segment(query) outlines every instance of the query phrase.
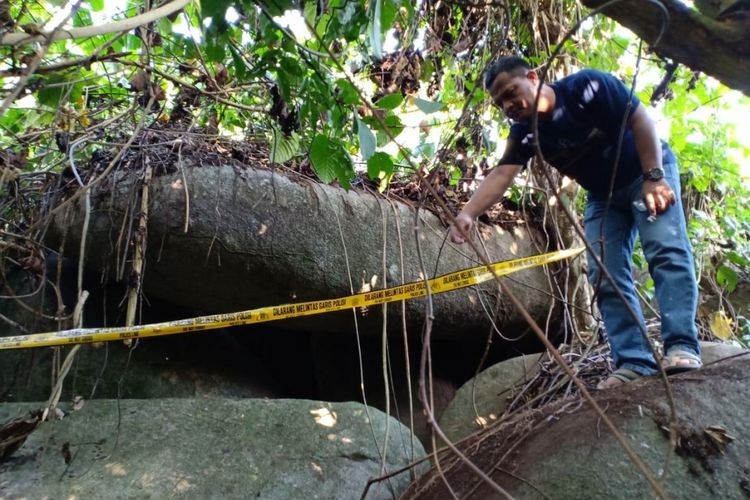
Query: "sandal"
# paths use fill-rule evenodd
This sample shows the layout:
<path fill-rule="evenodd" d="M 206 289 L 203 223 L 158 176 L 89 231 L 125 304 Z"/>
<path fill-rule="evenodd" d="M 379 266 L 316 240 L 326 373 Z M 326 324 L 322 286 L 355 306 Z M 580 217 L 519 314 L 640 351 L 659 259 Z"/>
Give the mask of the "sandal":
<path fill-rule="evenodd" d="M 597 384 L 596 389 L 601 390 L 614 388 L 636 380 L 644 376 L 628 368 L 620 368 L 616 370 L 608 377 Z"/>
<path fill-rule="evenodd" d="M 669 352 L 662 361 L 664 369 L 667 374 L 672 374 L 695 370 L 702 367 L 702 361 L 699 355 L 692 352 L 677 348 Z"/>

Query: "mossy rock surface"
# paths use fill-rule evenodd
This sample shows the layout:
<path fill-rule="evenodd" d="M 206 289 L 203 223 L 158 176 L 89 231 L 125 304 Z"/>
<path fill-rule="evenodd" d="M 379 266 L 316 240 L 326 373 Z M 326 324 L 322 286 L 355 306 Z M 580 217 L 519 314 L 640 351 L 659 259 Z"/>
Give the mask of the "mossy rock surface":
<path fill-rule="evenodd" d="M 747 396 L 750 368 L 750 356 L 741 356 L 729 360 L 719 361 L 703 369 L 669 377 L 678 423 L 676 449 L 669 447 L 670 405 L 663 380 L 657 377 L 649 377 L 618 388 L 594 393 L 598 403 L 654 476 L 664 475 L 660 481 L 665 493 L 672 499 L 747 499 L 750 495 L 750 402 Z M 649 483 L 628 457 L 621 446 L 589 404 L 579 399 L 567 399 L 543 409 L 520 415 L 505 424 L 494 426 L 461 445 L 465 455 L 513 497 L 524 499 L 551 498 L 557 499 L 655 498 L 655 493 Z M 441 471 L 432 470 L 412 485 L 402 498 L 442 499 L 451 497 L 444 484 L 446 480 L 459 498 L 500 498 L 499 494 L 458 459 L 446 456 L 441 462 Z"/>
<path fill-rule="evenodd" d="M 513 388 L 528 381 L 537 373 L 540 354 L 532 354 L 504 360 L 484 370 L 463 385 L 440 417 L 439 424 L 448 437 L 455 442 L 491 424 L 501 416 L 507 407 L 513 392 Z"/>
<path fill-rule="evenodd" d="M 78 411 L 70 410 L 61 421 L 41 423 L 21 447 L 0 465 L 0 498 L 246 498 L 283 499 L 298 498 L 343 499 L 359 498 L 369 478 L 381 475 L 381 457 L 385 455 L 385 471 L 391 471 L 411 462 L 411 434 L 401 424 L 377 410 L 357 403 L 328 403 L 308 400 L 163 399 L 159 400 L 90 400 Z M 368 498 L 389 498 L 399 495 L 411 481 L 407 471 L 373 487 Z M 42 405 L 29 403 L 0 403 L 0 421 L 4 422 Z M 421 443 L 414 441 L 416 457 L 424 455 Z M 388 443 L 383 446 L 388 424 Z"/>

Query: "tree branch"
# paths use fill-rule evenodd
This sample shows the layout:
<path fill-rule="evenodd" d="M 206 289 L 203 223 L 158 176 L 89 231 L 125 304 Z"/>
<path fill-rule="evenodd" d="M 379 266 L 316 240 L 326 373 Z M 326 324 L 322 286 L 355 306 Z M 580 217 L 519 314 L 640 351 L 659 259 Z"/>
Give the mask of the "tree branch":
<path fill-rule="evenodd" d="M 119 52 L 115 53 L 102 55 L 95 54 L 87 57 L 65 61 L 36 68 L 33 74 L 42 74 L 54 72 L 74 66 L 81 66 L 86 67 L 94 63 L 109 60 L 116 59 L 130 55 L 130 52 Z M 24 68 L 17 68 L 19 69 L 0 70 L 0 78 L 19 76 L 24 74 Z"/>
<path fill-rule="evenodd" d="M 76 28 L 56 33 L 50 38 L 50 42 L 66 39 L 86 38 L 111 33 L 129 31 L 137 27 L 150 23 L 174 13 L 185 7 L 192 0 L 175 0 L 160 7 L 130 18 L 98 26 L 89 26 Z M 0 45 L 20 45 L 44 41 L 51 33 L 43 33 L 32 35 L 25 33 L 11 33 L 0 36 Z"/>
<path fill-rule="evenodd" d="M 661 43 L 651 49 L 696 70 L 701 71 L 716 78 L 726 85 L 750 96 L 750 17 L 750 13 L 720 20 L 708 17 L 676 0 L 660 0 L 670 14 L 670 21 Z M 662 21 L 656 7 L 647 2 L 636 0 L 623 0 L 603 10 L 603 13 L 631 30 L 646 41 L 652 43 L 660 30 Z M 604 4 L 606 0 L 583 0 L 583 4 L 589 8 L 597 8 Z"/>

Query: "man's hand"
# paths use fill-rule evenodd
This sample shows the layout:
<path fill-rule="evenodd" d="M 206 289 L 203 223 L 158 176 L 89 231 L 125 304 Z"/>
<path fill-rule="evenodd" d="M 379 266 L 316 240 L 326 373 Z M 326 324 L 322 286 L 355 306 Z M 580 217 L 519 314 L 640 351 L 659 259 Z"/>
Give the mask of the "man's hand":
<path fill-rule="evenodd" d="M 676 201 L 676 197 L 674 192 L 666 181 L 662 179 L 658 181 L 644 181 L 642 189 L 642 197 L 651 217 L 654 217 L 666 211 L 670 205 L 674 205 Z"/>
<path fill-rule="evenodd" d="M 461 244 L 465 243 L 465 239 L 461 232 L 462 231 L 468 235 L 474 223 L 474 219 L 464 212 L 460 212 L 455 219 L 455 225 L 450 226 L 450 234 L 452 243 Z"/>

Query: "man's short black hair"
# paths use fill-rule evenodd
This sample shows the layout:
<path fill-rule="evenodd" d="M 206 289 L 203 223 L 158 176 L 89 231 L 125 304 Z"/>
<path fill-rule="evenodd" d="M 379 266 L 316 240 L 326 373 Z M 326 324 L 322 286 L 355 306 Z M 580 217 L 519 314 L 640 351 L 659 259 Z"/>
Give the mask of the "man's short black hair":
<path fill-rule="evenodd" d="M 486 67 L 484 75 L 484 87 L 489 88 L 500 73 L 508 73 L 514 76 L 525 76 L 528 71 L 532 69 L 528 62 L 523 58 L 516 56 L 505 56 L 491 63 Z"/>

